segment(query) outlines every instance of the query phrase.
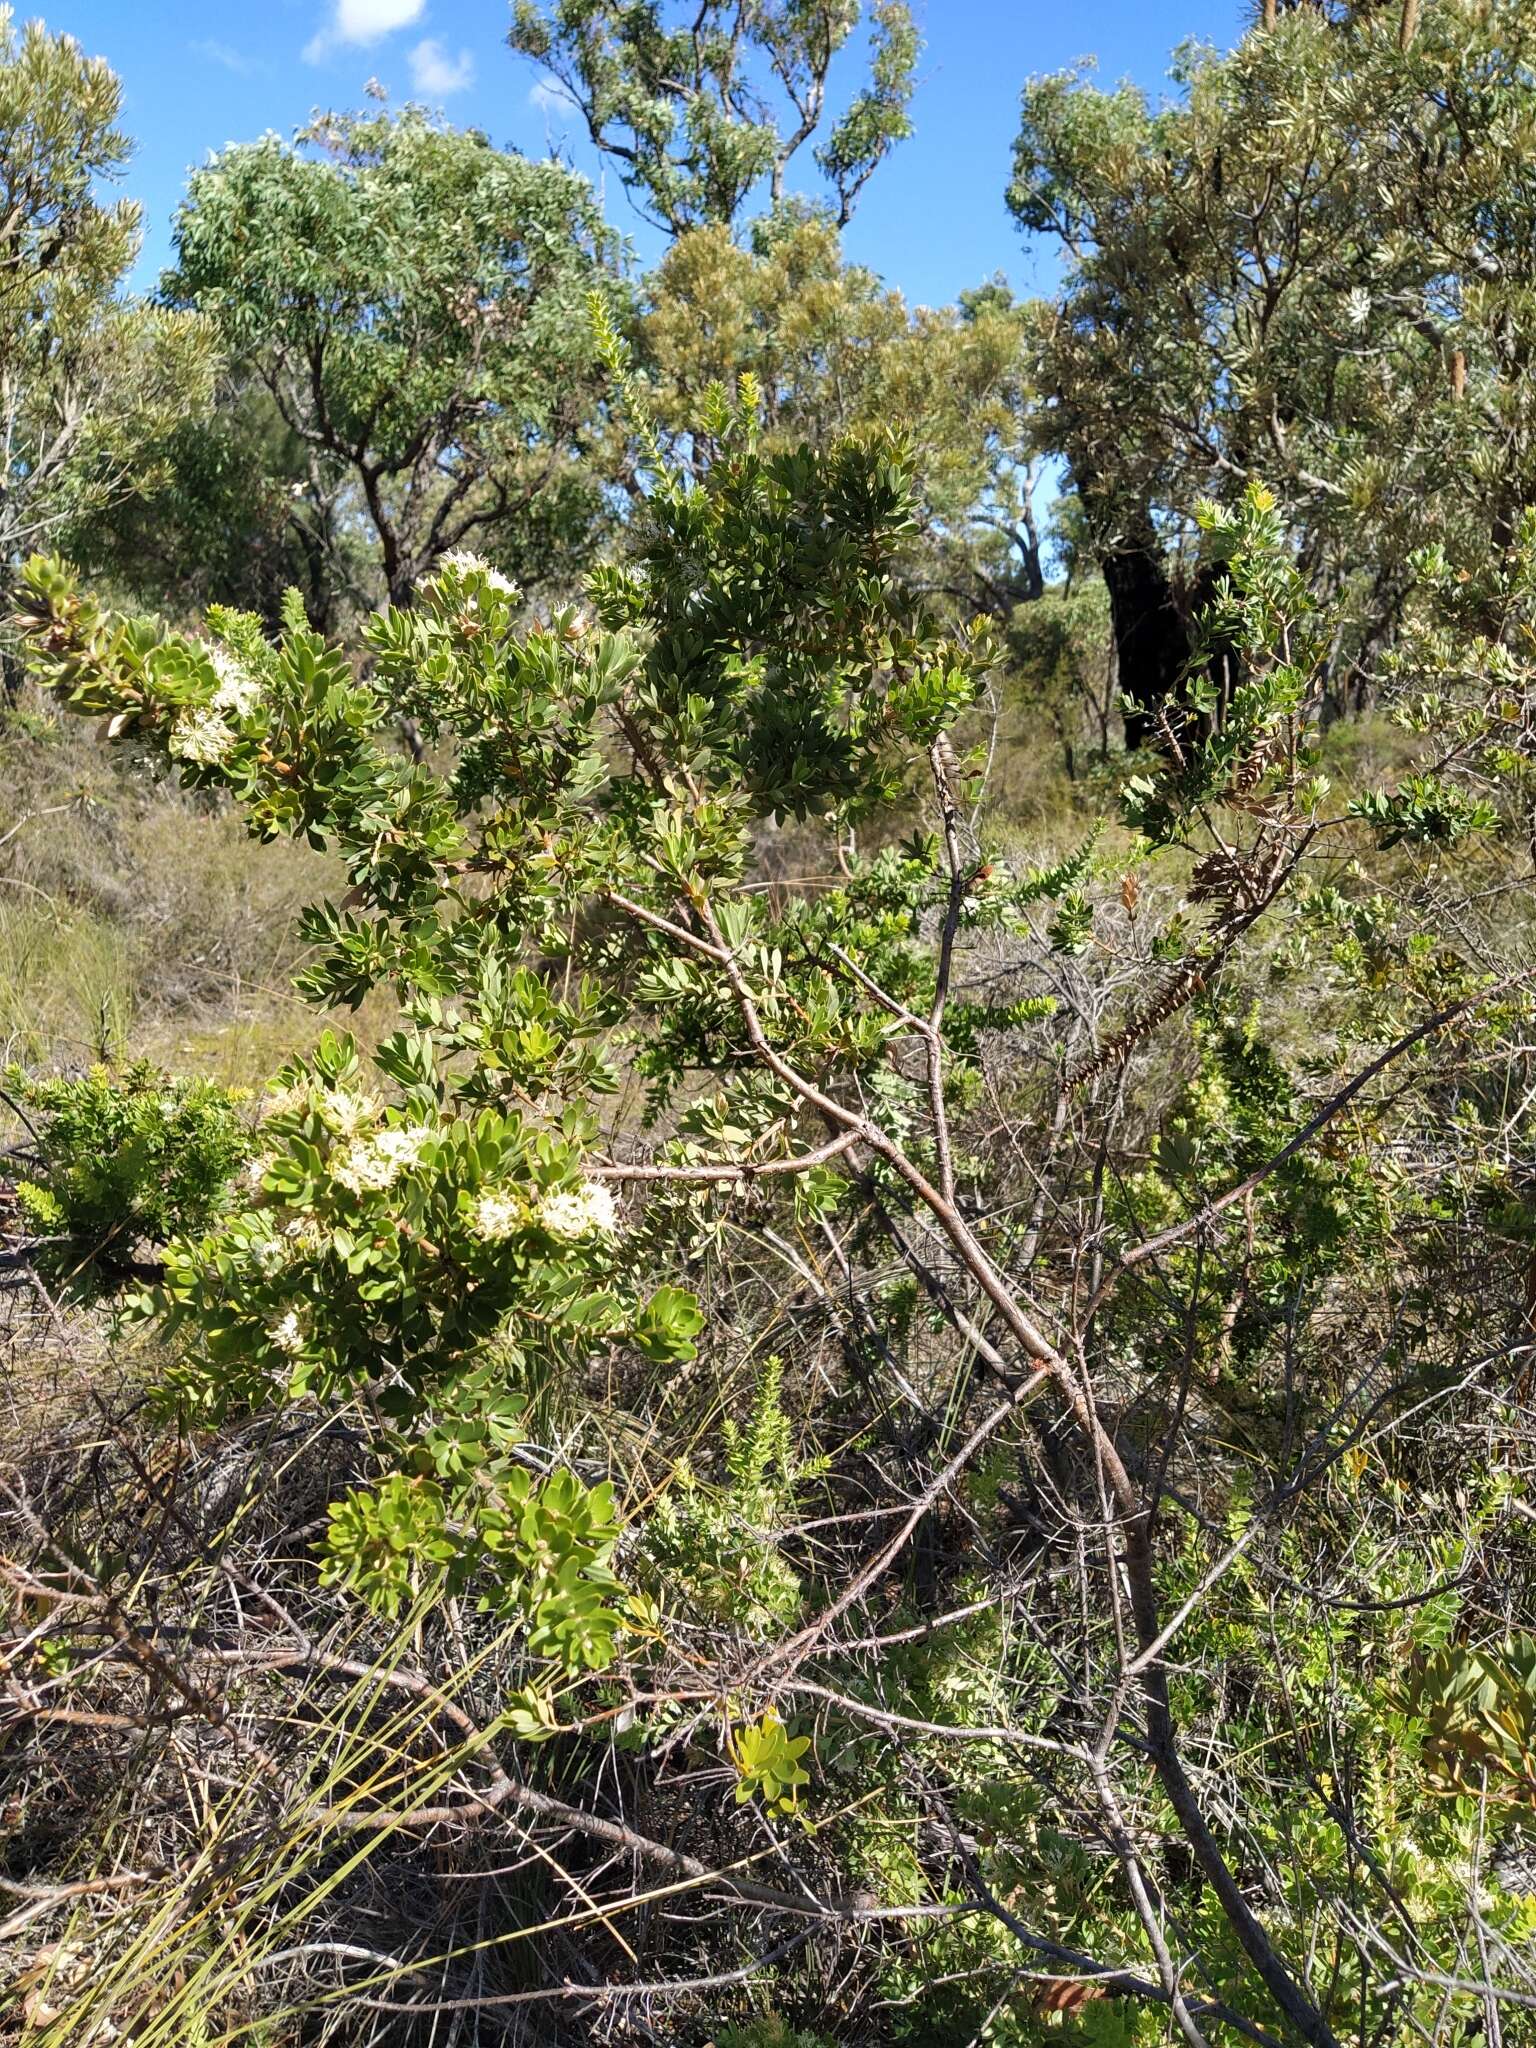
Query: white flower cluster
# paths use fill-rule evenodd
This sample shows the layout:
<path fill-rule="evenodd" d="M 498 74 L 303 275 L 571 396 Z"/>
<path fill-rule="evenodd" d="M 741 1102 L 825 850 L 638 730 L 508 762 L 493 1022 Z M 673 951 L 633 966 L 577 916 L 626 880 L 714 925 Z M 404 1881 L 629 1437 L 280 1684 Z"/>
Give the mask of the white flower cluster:
<path fill-rule="evenodd" d="M 214 711 L 231 715 L 238 721 L 249 717 L 261 700 L 262 685 L 226 648 L 214 646 L 209 648 L 209 660 L 219 680 L 210 706 Z"/>
<path fill-rule="evenodd" d="M 258 1114 L 263 1122 L 307 1107 L 310 1100 L 310 1089 L 307 1083 L 299 1082 L 271 1092 L 264 1098 Z"/>
<path fill-rule="evenodd" d="M 423 1125 L 389 1127 L 379 1132 L 373 1140 L 374 1150 L 399 1170 L 405 1170 L 417 1164 L 424 1147 L 432 1137 L 432 1131 Z"/>
<path fill-rule="evenodd" d="M 236 743 L 237 735 L 233 727 L 216 711 L 209 707 L 186 710 L 179 716 L 172 728 L 168 742 L 169 751 L 175 757 L 202 765 L 211 765 L 224 759 Z"/>
<path fill-rule="evenodd" d="M 1372 309 L 1372 298 L 1370 292 L 1361 285 L 1352 288 L 1346 296 L 1345 304 L 1346 316 L 1351 326 L 1357 329 L 1363 329 L 1369 321 Z"/>
<path fill-rule="evenodd" d="M 333 1180 L 358 1195 L 387 1189 L 398 1176 L 399 1167 L 378 1152 L 370 1141 L 354 1141 L 338 1159 L 332 1159 L 330 1170 Z"/>
<path fill-rule="evenodd" d="M 577 1240 L 596 1235 L 612 1235 L 618 1227 L 617 1208 L 611 1192 L 603 1183 L 588 1180 L 575 1190 L 555 1190 L 545 1195 L 538 1205 L 537 1216 L 542 1226 L 553 1235 L 567 1240 Z"/>
<path fill-rule="evenodd" d="M 516 585 L 502 573 L 468 550 L 454 550 L 446 553 L 440 558 L 438 569 L 454 569 L 460 576 L 477 575 L 493 590 L 512 598 L 519 596 Z"/>
<path fill-rule="evenodd" d="M 302 1351 L 307 1340 L 303 1325 L 296 1311 L 291 1309 L 268 1325 L 268 1337 L 275 1348 L 288 1355 L 294 1355 Z"/>
<path fill-rule="evenodd" d="M 249 1160 L 243 1169 L 241 1178 L 247 1189 L 257 1195 L 262 1191 L 266 1175 L 272 1164 L 271 1154 L 261 1154 Z"/>
<path fill-rule="evenodd" d="M 377 1113 L 377 1105 L 371 1099 L 344 1089 L 328 1089 L 320 1096 L 319 1107 L 322 1120 L 331 1131 L 340 1136 L 354 1137 L 364 1126 L 373 1122 Z"/>
<path fill-rule="evenodd" d="M 315 1217 L 308 1215 L 298 1215 L 290 1218 L 282 1227 L 282 1238 L 294 1249 L 301 1254 L 313 1256 L 323 1250 L 328 1242 L 328 1233 Z"/>
<path fill-rule="evenodd" d="M 424 1126 L 386 1128 L 371 1137 L 353 1139 L 338 1162 L 333 1160 L 331 1167 L 332 1179 L 356 1194 L 387 1189 L 396 1181 L 401 1173 L 415 1164 L 432 1133 Z"/>
<path fill-rule="evenodd" d="M 475 1205 L 473 1217 L 473 1228 L 476 1235 L 489 1242 L 499 1242 L 511 1236 L 522 1220 L 522 1206 L 510 1191 L 493 1187 L 481 1193 Z"/>

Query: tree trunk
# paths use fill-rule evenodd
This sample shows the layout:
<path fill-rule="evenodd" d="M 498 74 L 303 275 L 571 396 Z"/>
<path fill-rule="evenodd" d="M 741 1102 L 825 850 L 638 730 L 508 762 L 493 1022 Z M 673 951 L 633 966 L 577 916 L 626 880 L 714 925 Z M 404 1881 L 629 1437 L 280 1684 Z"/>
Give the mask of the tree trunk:
<path fill-rule="evenodd" d="M 1134 699 L 1139 708 L 1124 714 L 1125 741 L 1128 751 L 1158 742 L 1157 711 L 1173 697 L 1191 654 L 1188 628 L 1177 605 L 1150 522 L 1143 531 L 1121 539 L 1121 544 L 1100 554 L 1100 565 L 1109 594 L 1120 690 Z"/>

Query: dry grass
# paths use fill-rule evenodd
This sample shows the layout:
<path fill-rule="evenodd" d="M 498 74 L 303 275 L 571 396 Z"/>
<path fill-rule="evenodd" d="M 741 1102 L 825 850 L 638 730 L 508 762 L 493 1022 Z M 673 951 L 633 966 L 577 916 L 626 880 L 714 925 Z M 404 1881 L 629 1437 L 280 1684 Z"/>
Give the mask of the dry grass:
<path fill-rule="evenodd" d="M 300 845 L 253 843 L 232 810 L 181 790 L 143 758 L 99 742 L 89 730 L 32 702 L 0 728 L 0 1056 L 56 1069 L 135 1054 L 233 1085 L 255 1085 L 288 1055 L 311 1044 L 322 1022 L 294 996 L 288 983 L 302 956 L 293 931 L 300 908 L 343 887 L 335 864 Z"/>

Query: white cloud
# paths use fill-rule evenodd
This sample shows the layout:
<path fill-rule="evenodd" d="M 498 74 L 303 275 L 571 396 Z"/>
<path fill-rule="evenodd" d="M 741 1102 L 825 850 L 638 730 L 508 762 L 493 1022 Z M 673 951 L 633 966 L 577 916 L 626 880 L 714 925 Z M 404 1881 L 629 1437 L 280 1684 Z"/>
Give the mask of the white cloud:
<path fill-rule="evenodd" d="M 426 0 L 333 0 L 331 21 L 307 44 L 304 54 L 307 61 L 318 62 L 337 44 L 369 44 L 398 29 L 410 25 L 420 19 Z"/>
<path fill-rule="evenodd" d="M 461 50 L 457 58 L 451 58 L 438 40 L 428 37 L 411 49 L 409 60 L 414 90 L 425 97 L 440 99 L 469 88 L 474 78 L 474 59 L 469 51 Z"/>
<path fill-rule="evenodd" d="M 555 78 L 546 76 L 535 82 L 528 92 L 528 103 L 549 117 L 567 115 L 573 110 L 575 103 L 567 88 Z"/>

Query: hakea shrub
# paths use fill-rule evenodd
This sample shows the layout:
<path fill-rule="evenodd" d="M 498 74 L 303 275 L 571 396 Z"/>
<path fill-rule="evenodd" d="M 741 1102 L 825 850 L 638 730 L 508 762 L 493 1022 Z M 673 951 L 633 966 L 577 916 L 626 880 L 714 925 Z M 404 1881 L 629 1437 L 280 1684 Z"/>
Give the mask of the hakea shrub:
<path fill-rule="evenodd" d="M 824 1147 L 825 1125 L 772 1063 L 743 1056 L 740 1013 L 715 969 L 728 954 L 784 1059 L 826 1085 L 891 1094 L 885 1011 L 821 970 L 840 951 L 911 1001 L 930 1001 L 935 969 L 922 920 L 952 887 L 935 840 L 860 863 L 829 902 L 777 912 L 746 886 L 753 832 L 770 816 L 858 818 L 900 801 L 927 752 L 972 700 L 991 657 L 982 634 L 944 633 L 892 573 L 912 522 L 909 467 L 896 440 L 762 459 L 749 394 L 709 423 L 721 450 L 703 490 L 657 478 L 640 558 L 594 576 L 589 603 L 530 628 L 507 578 L 463 552 L 444 558 L 411 610 L 385 610 L 367 624 L 365 675 L 306 625 L 295 599 L 275 644 L 249 618 L 215 608 L 205 638 L 101 614 L 56 560 L 29 564 L 24 600 L 36 668 L 74 710 L 167 759 L 187 787 L 225 793 L 265 839 L 287 833 L 342 855 L 352 886 L 346 902 L 307 911 L 304 995 L 328 1008 L 388 987 L 404 1020 L 365 1063 L 351 1039 L 331 1032 L 274 1078 L 225 1214 L 165 1245 L 163 1281 L 129 1306 L 171 1337 L 168 1391 L 202 1422 L 275 1401 L 367 1399 L 385 1475 L 334 1505 L 324 1570 L 392 1614 L 436 1577 L 530 1621 L 529 1649 L 576 1670 L 608 1662 L 628 1598 L 609 1568 L 617 1532 L 612 1491 L 561 1472 L 533 1479 L 518 1458 L 535 1406 L 609 1350 L 670 1364 L 690 1358 L 703 1313 L 672 1269 L 710 1227 L 712 1195 Z M 599 1112 L 627 1070 L 676 1131 L 657 1164 L 616 1161 Z M 976 862 L 965 915 L 1005 912 L 1012 883 Z M 834 1206 L 842 1185 L 832 1164 L 806 1165 L 800 1199 Z M 414 719 L 426 758 L 404 758 L 400 718 Z M 973 1006 L 957 1039 L 974 1044 L 990 1013 Z"/>
<path fill-rule="evenodd" d="M 540 1400 L 607 1351 L 685 1363 L 705 1318 L 680 1272 L 719 1229 L 720 1197 L 782 1173 L 801 1217 L 834 1212 L 850 1192 L 846 1156 L 856 1139 L 888 1194 L 954 1189 L 945 1112 L 967 1101 L 985 1034 L 1049 1022 L 1050 992 L 977 1003 L 950 988 L 956 937 L 979 926 L 1025 931 L 1043 905 L 1049 946 L 1070 957 L 1093 944 L 1093 911 L 1082 890 L 1097 836 L 1050 868 L 1010 871 L 956 823 L 968 772 L 946 735 L 975 699 L 993 658 L 984 628 L 946 633 L 894 573 L 912 524 L 911 473 L 895 439 L 762 457 L 749 384 L 737 409 L 717 400 L 706 426 L 718 450 L 702 486 L 678 484 L 659 464 L 634 560 L 595 573 L 589 603 L 529 627 L 508 578 L 462 551 L 445 557 L 412 606 L 368 621 L 364 674 L 306 625 L 295 597 L 274 644 L 249 617 L 214 608 L 205 638 L 101 613 L 57 560 L 29 563 L 21 600 L 36 670 L 74 710 L 166 758 L 187 786 L 227 794 L 259 837 L 299 836 L 345 860 L 349 896 L 305 912 L 304 995 L 327 1008 L 391 990 L 404 1021 L 369 1058 L 332 1030 L 273 1079 L 249 1154 L 216 1213 L 172 1217 L 161 1283 L 130 1306 L 171 1336 L 168 1390 L 201 1421 L 276 1401 L 367 1398 L 387 1476 L 334 1507 L 325 1571 L 393 1613 L 434 1574 L 530 1618 L 533 1640 L 577 1669 L 608 1661 L 626 1597 L 612 1574 L 614 1495 L 563 1472 L 531 1485 L 519 1451 Z M 1215 720 L 1208 665 L 1197 668 L 1161 767 L 1130 779 L 1124 813 L 1148 844 L 1180 844 L 1213 800 L 1245 810 L 1249 835 L 1194 871 L 1204 925 L 1177 911 L 1153 946 L 1167 981 L 1093 1064 L 1100 1067 L 1193 998 L 1294 876 L 1328 785 L 1309 771 L 1308 688 L 1323 629 L 1284 554 L 1274 501 L 1255 488 L 1236 510 L 1201 514 L 1226 572 L 1205 645 L 1244 658 L 1244 679 Z M 944 825 L 848 863 L 838 885 L 774 902 L 753 885 L 752 838 L 766 819 L 816 818 L 836 835 L 909 799 L 921 778 Z M 628 1074 L 673 1131 L 657 1160 L 624 1164 L 601 1111 Z M 686 1460 L 656 1522 L 656 1558 L 678 1557 L 696 1599 L 700 1541 Z M 892 1055 L 908 1028 L 938 1012 L 926 1079 Z M 768 1549 L 753 1564 L 777 1609 L 797 1582 Z M 1401 833 L 1406 799 L 1392 791 L 1356 808 Z M 405 716 L 425 743 L 418 760 L 397 745 Z M 1466 746 L 1489 744 L 1469 713 Z"/>
<path fill-rule="evenodd" d="M 1281 1326 L 1287 1403 L 1298 1334 L 1325 1326 L 1340 1287 L 1369 1299 L 1397 1256 L 1388 1217 L 1412 1212 L 1423 1261 L 1443 1228 L 1525 1213 L 1518 1174 L 1458 1158 L 1465 1117 L 1442 1115 L 1430 1041 L 1492 1050 L 1528 1036 L 1530 972 L 1504 976 L 1358 865 L 1362 850 L 1472 848 L 1531 819 L 1525 652 L 1536 528 L 1480 583 L 1429 559 L 1397 711 L 1423 752 L 1399 785 L 1330 804 L 1314 726 L 1330 629 L 1293 567 L 1276 504 L 1260 487 L 1201 514 L 1216 590 L 1194 666 L 1111 820 L 1041 868 L 1012 867 L 986 839 L 975 769 L 952 740 L 994 659 L 985 630 L 947 632 L 896 572 L 913 524 L 908 460 L 890 437 L 765 457 L 750 387 L 707 413 L 701 483 L 654 469 L 629 558 L 592 576 L 585 604 L 530 625 L 506 579 L 469 556 L 447 557 L 410 606 L 373 617 L 356 666 L 289 608 L 279 637 L 217 609 L 203 638 L 101 613 L 58 561 L 30 563 L 21 596 L 34 672 L 76 710 L 242 809 L 255 835 L 300 837 L 340 858 L 349 892 L 306 913 L 303 994 L 327 1011 L 387 992 L 400 1022 L 369 1055 L 334 1029 L 275 1077 L 242 1164 L 206 1214 L 171 1215 L 160 1281 L 131 1307 L 164 1331 L 167 1391 L 193 1421 L 305 1402 L 358 1418 L 372 1474 L 331 1501 L 321 1574 L 396 1618 L 462 1593 L 520 1631 L 530 1673 L 503 1725 L 530 1742 L 582 1725 L 672 1744 L 717 1715 L 743 1804 L 784 1817 L 818 1778 L 805 1732 L 786 1717 L 797 1662 L 889 1647 L 900 1708 L 808 1683 L 866 1730 L 953 1737 L 942 1773 L 990 1841 L 992 1937 L 1003 1944 L 1020 1887 L 1052 1869 L 1050 1955 L 1138 1940 L 1072 1840 L 1055 1827 L 1060 1800 L 1088 1799 L 1128 1873 L 1142 1867 L 1123 1797 L 1200 1872 L 1194 1945 L 1222 1985 L 1299 2039 L 1331 2041 L 1296 1932 L 1312 1911 L 1259 1919 L 1242 1878 L 1242 1831 L 1210 1822 L 1180 1744 L 1206 1683 L 1169 1672 L 1225 1662 L 1230 1615 L 1196 1651 L 1196 1610 L 1257 1531 L 1333 1464 L 1358 1488 L 1350 1445 L 1291 1453 L 1268 1423 L 1223 1460 L 1218 1517 L 1175 1535 L 1177 1422 L 1136 1403 L 1195 1375 L 1214 1404 L 1271 1373 Z M 824 1573 L 798 1493 L 833 1470 L 822 1444 L 791 1441 L 776 1355 L 706 1481 L 667 1404 L 706 1324 L 690 1280 L 739 1222 L 778 1242 L 860 1370 L 888 1374 L 925 1430 L 867 1550 Z M 832 1639 L 953 1488 L 981 1515 L 1005 1506 L 1042 1395 L 1064 1448 L 1050 1484 L 1075 1490 L 1083 1602 L 1055 1612 L 1052 1571 L 1028 1582 L 1046 1638 L 1072 1628 L 1107 1703 L 1101 1747 L 1079 1743 L 1078 1653 L 929 1643 L 928 1621 L 852 1644 Z M 1126 1154 L 1045 1138 L 1025 1180 L 974 1137 L 997 1033 L 1033 1066 L 1031 1116 L 1056 1133 L 1171 1022 L 1183 1040 L 1182 1080 Z M 552 1403 L 579 1412 L 599 1383 L 617 1391 L 605 1455 L 561 1464 L 538 1441 Z M 935 1810 L 906 1740 L 860 1754 L 919 1844 Z M 765 887 L 761 843 L 783 821 L 807 822 L 826 852 L 813 886 Z M 1356 1866 L 1322 1833 L 1300 1843 L 1294 1882 L 1347 1912 Z M 1270 993 L 1326 1022 L 1327 1052 L 1299 1061 L 1271 1042 Z M 1378 1758 L 1390 1708 L 1366 1677 L 1339 1712 Z M 885 1890 L 911 1903 L 930 1881 L 916 1849 L 883 1850 Z M 925 1391 L 909 1374 L 922 1318 L 954 1351 Z M 948 1622 L 1007 1632 L 959 1568 Z M 862 1527 L 868 1470 L 843 1464 L 825 1490 Z M 1254 1704 L 1241 1756 L 1267 1758 L 1285 1715 Z M 1436 1303 L 1437 1342 L 1472 1341 L 1482 1290 L 1449 1315 Z M 1340 1948 L 1339 2000 L 1365 1999 L 1372 1961 Z M 970 1955 L 963 1929 L 923 1953 L 935 1982 Z M 776 1226 L 826 1247 L 837 1277 L 827 1286 Z M 1014 1738 L 1062 1769 L 1049 1786 L 1012 1764 Z M 1178 1982 L 1135 1979 L 1135 1995 L 1182 2008 Z M 1439 1191 L 1404 1172 L 1420 1153 L 1445 1163 Z M 1132 1701 L 1144 1730 L 1105 1763 Z M 1276 1535 L 1290 1586 L 1314 1569 Z M 1158 1457 L 1137 1450 L 1140 1428 L 1174 1431 Z M 1243 1619 L 1248 1669 L 1274 1649 Z"/>

